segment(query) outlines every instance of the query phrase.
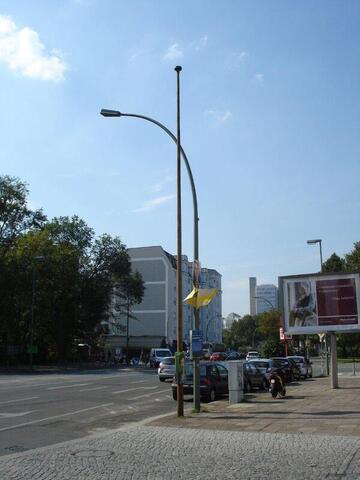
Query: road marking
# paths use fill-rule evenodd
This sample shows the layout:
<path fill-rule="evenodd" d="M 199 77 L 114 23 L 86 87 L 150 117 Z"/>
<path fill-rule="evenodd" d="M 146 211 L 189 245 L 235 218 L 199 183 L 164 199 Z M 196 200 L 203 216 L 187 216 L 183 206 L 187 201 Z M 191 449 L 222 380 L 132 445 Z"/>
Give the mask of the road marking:
<path fill-rule="evenodd" d="M 10 418 L 24 416 L 37 411 L 38 410 L 31 410 L 33 411 L 29 411 L 17 413 L 0 413 L 0 417 L 5 418 Z"/>
<path fill-rule="evenodd" d="M 34 397 L 30 397 L 19 399 L 6 401 L 0 402 L 0 405 L 11 403 L 19 402 L 35 399 L 41 398 L 37 396 Z"/>
<path fill-rule="evenodd" d="M 24 423 L 12 426 L 6 427 L 0 429 L 0 432 L 11 430 L 39 423 L 51 420 L 68 416 L 74 415 L 85 412 L 100 408 L 103 408 L 112 405 L 114 405 L 114 403 L 105 403 L 107 404 L 102 404 L 97 406 L 84 409 L 66 413 L 45 418 Z"/>
<path fill-rule="evenodd" d="M 67 388 L 72 388 L 82 386 L 86 386 L 90 384 L 88 383 L 83 383 L 81 384 L 77 384 L 61 386 L 51 387 L 47 388 L 47 390 L 53 390 Z"/>
<path fill-rule="evenodd" d="M 157 391 L 155 392 L 154 392 L 146 394 L 131 398 L 127 399 L 130 401 L 135 400 L 141 398 L 148 397 L 153 395 L 157 395 L 161 393 L 161 391 Z M 155 386 L 154 388 L 156 388 Z"/>
<path fill-rule="evenodd" d="M 144 383 L 149 381 L 148 379 L 146 380 L 141 380 L 130 382 L 132 384 Z"/>
<path fill-rule="evenodd" d="M 138 387 L 134 388 L 126 389 L 121 390 L 112 392 L 114 394 L 124 393 L 126 392 L 139 390 L 144 389 L 154 389 L 158 387 L 154 386 L 152 387 Z"/>
<path fill-rule="evenodd" d="M 101 387 L 95 387 L 86 389 L 82 389 L 78 391 L 80 392 L 91 391 L 98 390 L 106 388 L 108 388 L 108 386 L 99 386 Z"/>

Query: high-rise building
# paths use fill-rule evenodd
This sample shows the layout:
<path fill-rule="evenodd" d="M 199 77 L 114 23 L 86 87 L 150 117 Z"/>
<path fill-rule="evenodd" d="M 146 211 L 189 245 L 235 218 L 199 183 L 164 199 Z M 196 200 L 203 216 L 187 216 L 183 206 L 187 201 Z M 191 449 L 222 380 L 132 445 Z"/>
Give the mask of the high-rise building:
<path fill-rule="evenodd" d="M 258 314 L 278 308 L 278 289 L 275 285 L 271 284 L 266 284 L 262 285 L 256 285 L 256 313 Z"/>
<path fill-rule="evenodd" d="M 249 293 L 250 311 L 250 315 L 255 316 L 256 314 L 256 297 L 255 299 L 256 293 L 256 286 L 257 282 L 256 277 L 250 277 L 249 280 Z"/>

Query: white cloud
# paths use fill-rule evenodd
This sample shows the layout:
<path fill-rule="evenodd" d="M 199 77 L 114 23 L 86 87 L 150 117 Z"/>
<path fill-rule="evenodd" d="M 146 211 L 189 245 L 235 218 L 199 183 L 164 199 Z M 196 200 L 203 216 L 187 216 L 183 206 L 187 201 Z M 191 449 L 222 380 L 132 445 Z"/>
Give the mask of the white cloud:
<path fill-rule="evenodd" d="M 206 115 L 211 117 L 215 119 L 217 123 L 222 124 L 226 122 L 232 115 L 231 111 L 228 110 L 224 111 L 212 110 L 210 109 L 205 112 Z"/>
<path fill-rule="evenodd" d="M 197 51 L 204 50 L 202 49 L 206 48 L 208 41 L 208 37 L 207 35 L 203 35 L 199 40 L 199 41 L 193 44 L 194 49 Z"/>
<path fill-rule="evenodd" d="M 260 83 L 262 84 L 264 81 L 264 74 L 260 73 L 256 73 L 258 74 L 255 74 L 255 80 Z"/>
<path fill-rule="evenodd" d="M 23 75 L 32 78 L 37 78 L 42 80 L 57 81 L 62 81 L 67 67 L 61 58 L 58 51 L 53 50 L 48 55 L 45 50 L 45 46 L 41 42 L 38 33 L 34 30 L 28 27 L 18 28 L 11 18 L 0 14 L 0 62 L 5 63 L 10 70 L 18 71 Z"/>
<path fill-rule="evenodd" d="M 143 206 L 132 211 L 137 212 L 135 213 L 149 211 L 153 210 L 157 207 L 175 198 L 175 194 L 170 194 L 172 195 L 163 196 L 152 199 L 144 202 Z"/>
<path fill-rule="evenodd" d="M 181 48 L 178 43 L 173 43 L 175 44 L 170 45 L 164 55 L 163 59 L 166 60 L 174 60 L 179 59 L 183 57 L 183 52 Z"/>
<path fill-rule="evenodd" d="M 176 177 L 168 175 L 162 180 L 151 187 L 151 191 L 157 193 L 161 191 L 164 187 L 167 184 L 173 182 L 176 178 Z"/>

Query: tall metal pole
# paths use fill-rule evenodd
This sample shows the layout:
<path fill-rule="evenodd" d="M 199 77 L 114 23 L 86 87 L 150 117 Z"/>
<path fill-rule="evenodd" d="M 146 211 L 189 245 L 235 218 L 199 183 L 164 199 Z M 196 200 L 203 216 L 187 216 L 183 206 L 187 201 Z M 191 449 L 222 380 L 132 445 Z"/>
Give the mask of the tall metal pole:
<path fill-rule="evenodd" d="M 31 308 L 30 331 L 29 340 L 30 344 L 28 348 L 29 348 L 29 366 L 31 370 L 33 367 L 33 346 L 34 322 L 35 300 L 35 265 L 33 262 L 32 269 L 32 301 Z"/>
<path fill-rule="evenodd" d="M 181 151 L 180 146 L 181 142 L 180 137 L 180 73 L 182 69 L 181 66 L 176 66 L 175 70 L 177 74 L 177 352 L 180 353 L 183 348 L 183 321 L 182 314 L 183 316 L 182 305 L 182 247 L 181 202 Z M 183 386 L 179 378 L 177 386 L 177 417 L 183 417 L 184 415 Z"/>
<path fill-rule="evenodd" d="M 320 258 L 321 270 L 320 270 L 322 273 L 323 269 L 323 264 L 322 249 L 322 240 L 319 241 L 320 254 Z"/>

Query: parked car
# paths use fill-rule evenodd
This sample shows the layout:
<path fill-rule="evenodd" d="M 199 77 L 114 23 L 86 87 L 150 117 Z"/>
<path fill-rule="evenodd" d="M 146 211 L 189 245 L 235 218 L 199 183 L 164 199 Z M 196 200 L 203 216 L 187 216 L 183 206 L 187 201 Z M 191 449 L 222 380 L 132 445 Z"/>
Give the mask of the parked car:
<path fill-rule="evenodd" d="M 246 360 L 248 361 L 254 359 L 260 358 L 260 354 L 256 351 L 249 351 L 246 356 Z"/>
<path fill-rule="evenodd" d="M 151 348 L 149 359 L 150 367 L 155 367 L 157 368 L 162 360 L 166 357 L 171 357 L 172 353 L 169 349 L 165 348 Z"/>
<path fill-rule="evenodd" d="M 293 379 L 296 380 L 300 380 L 301 378 L 301 370 L 299 365 L 295 360 L 291 358 L 287 358 L 287 359 L 290 363 L 293 373 Z"/>
<path fill-rule="evenodd" d="M 257 367 L 255 362 L 245 362 L 243 366 L 244 388 L 244 393 L 248 393 L 254 388 L 252 387 L 257 387 L 263 389 L 267 389 L 269 385 L 268 381 L 266 377 L 266 369 Z"/>
<path fill-rule="evenodd" d="M 224 352 L 215 352 L 210 355 L 210 361 L 222 361 L 226 360 L 226 353 Z"/>
<path fill-rule="evenodd" d="M 216 362 L 204 361 L 200 361 L 200 394 L 203 399 L 210 402 L 215 400 L 218 395 L 228 394 L 228 373 L 225 367 Z M 183 387 L 184 395 L 193 394 L 193 372 L 191 363 L 185 363 L 183 381 Z M 173 399 L 177 401 L 177 386 L 175 377 L 172 384 L 172 391 Z"/>
<path fill-rule="evenodd" d="M 270 360 L 273 360 L 275 363 L 277 365 L 284 371 L 285 375 L 285 381 L 290 383 L 291 382 L 295 380 L 293 379 L 299 379 L 300 377 L 300 371 L 296 365 L 295 363 L 291 362 L 285 357 L 271 357 Z"/>
<path fill-rule="evenodd" d="M 312 374 L 313 375 L 311 362 L 305 357 L 301 356 L 288 356 L 287 358 L 292 360 L 296 362 L 298 365 L 300 369 L 301 376 L 306 379 L 307 377 L 312 378 Z"/>
<path fill-rule="evenodd" d="M 164 357 L 166 358 L 162 359 L 159 365 L 158 372 L 158 377 L 161 382 L 163 382 L 167 379 L 172 379 L 174 376 L 176 372 L 175 365 L 175 357 Z"/>
<path fill-rule="evenodd" d="M 235 351 L 231 351 L 229 352 L 225 352 L 225 361 L 236 360 L 241 360 L 245 359 L 246 355 L 242 353 L 239 353 Z"/>
<path fill-rule="evenodd" d="M 290 369 L 286 370 L 283 364 L 274 359 L 263 359 L 259 358 L 250 360 L 248 362 L 254 365 L 263 373 L 264 373 L 268 382 L 272 373 L 278 373 L 282 378 L 284 382 L 289 375 Z"/>

